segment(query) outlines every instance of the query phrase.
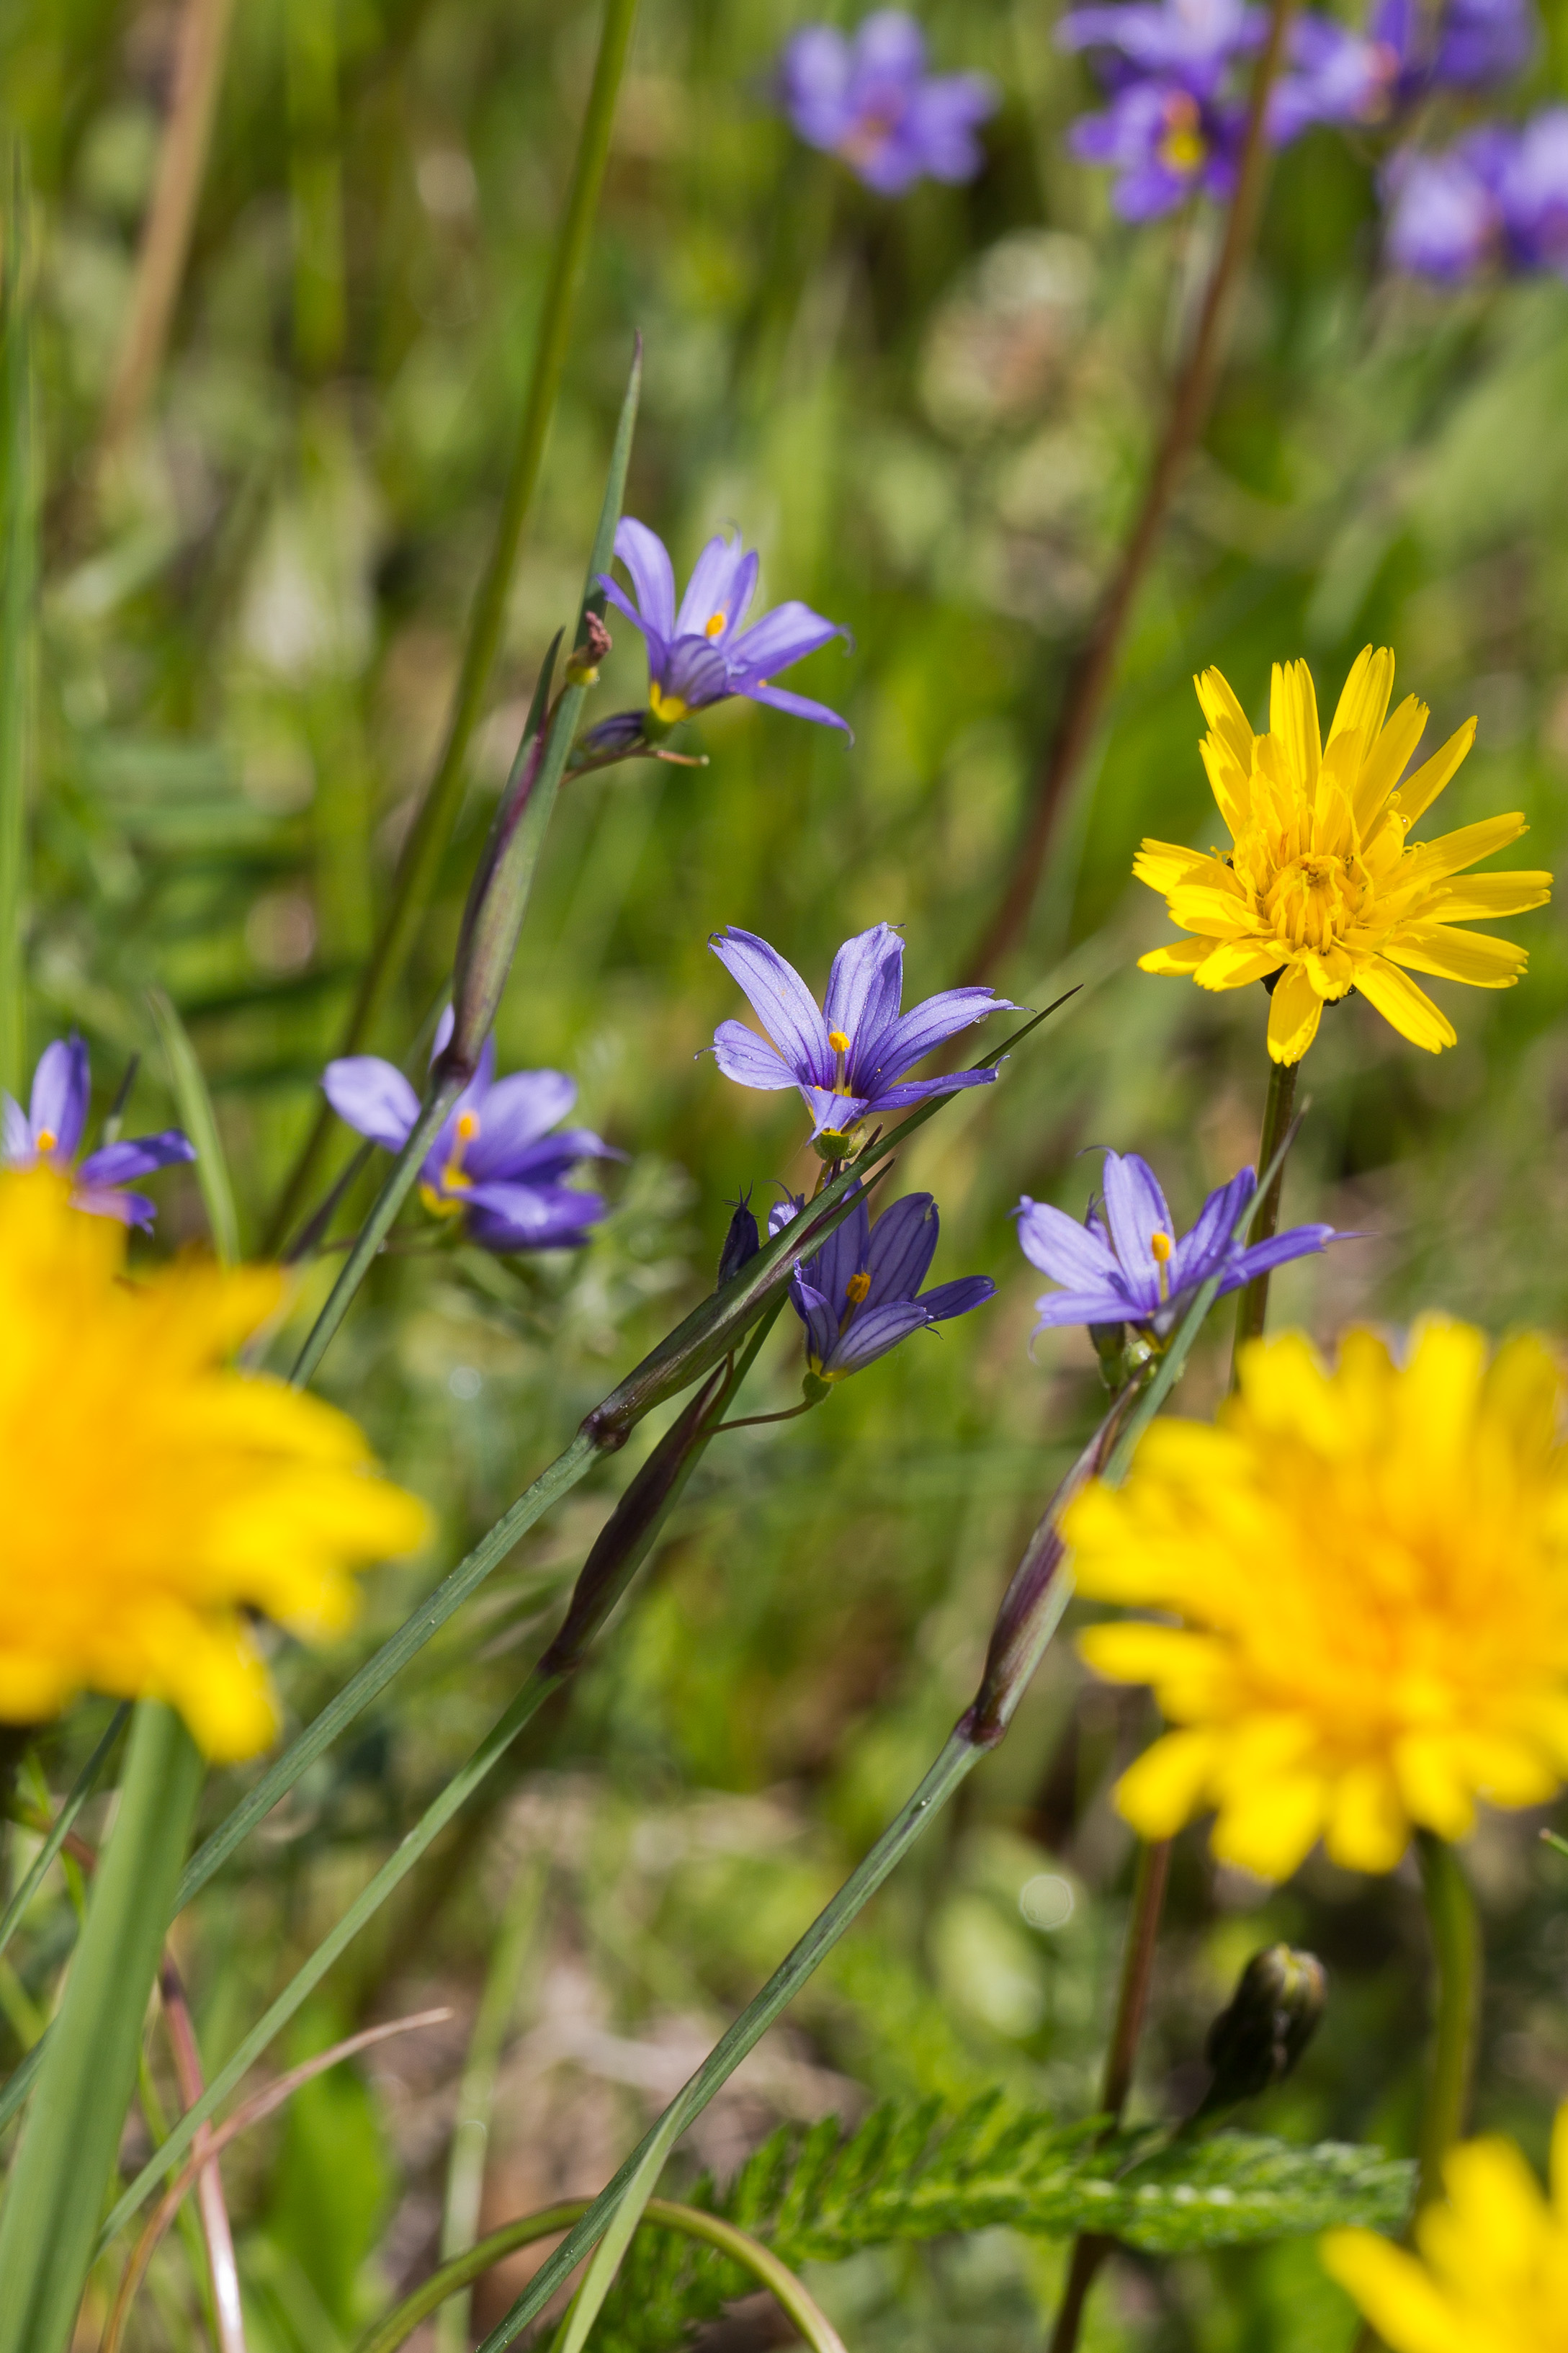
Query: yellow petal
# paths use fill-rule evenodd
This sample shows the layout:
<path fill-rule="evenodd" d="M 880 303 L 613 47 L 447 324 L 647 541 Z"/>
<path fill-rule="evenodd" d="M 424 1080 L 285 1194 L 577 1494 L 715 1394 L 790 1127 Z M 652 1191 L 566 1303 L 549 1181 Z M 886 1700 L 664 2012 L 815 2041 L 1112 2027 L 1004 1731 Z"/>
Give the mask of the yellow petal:
<path fill-rule="evenodd" d="M 1502 813 L 1459 828 L 1430 842 L 1409 846 L 1392 886 L 1400 891 L 1430 887 L 1515 841 L 1529 828 L 1521 812 Z"/>
<path fill-rule="evenodd" d="M 1353 796 L 1353 808 L 1358 826 L 1364 835 L 1389 797 L 1416 748 L 1429 715 L 1426 706 L 1411 695 L 1401 703 L 1363 761 Z"/>
<path fill-rule="evenodd" d="M 1568 2099 L 1557 2108 L 1552 2137 L 1550 2164 L 1550 2177 L 1553 2205 L 1562 2226 L 1568 2229 Z"/>
<path fill-rule="evenodd" d="M 1289 1878 L 1311 1850 L 1323 1826 L 1329 1791 L 1320 1776 L 1304 1772 L 1285 1772 L 1274 1776 L 1255 1778 L 1246 1790 L 1226 1798 L 1215 1820 L 1210 1841 L 1215 1855 L 1264 1879 L 1279 1882 Z"/>
<path fill-rule="evenodd" d="M 1202 944 L 1210 951 L 1193 976 L 1205 989 L 1218 991 L 1237 987 L 1260 979 L 1279 969 L 1286 960 L 1285 951 L 1275 945 L 1262 944 L 1251 940 L 1226 941 L 1215 947 L 1205 939 Z"/>
<path fill-rule="evenodd" d="M 1408 1736 L 1394 1743 L 1392 1763 L 1403 1801 L 1412 1818 L 1447 1840 L 1456 1841 L 1466 1837 L 1474 1826 L 1474 1799 L 1465 1783 L 1461 1760 L 1452 1742 L 1439 1737 Z"/>
<path fill-rule="evenodd" d="M 1211 937 L 1229 938 L 1250 931 L 1254 923 L 1240 888 L 1233 883 L 1227 885 L 1205 883 L 1183 883 L 1168 893 L 1168 908 L 1172 920 L 1184 929 Z"/>
<path fill-rule="evenodd" d="M 1268 1049 L 1273 1060 L 1282 1063 L 1298 1062 L 1303 1058 L 1316 1036 L 1323 1003 L 1308 976 L 1298 965 L 1288 969 L 1272 994 L 1268 1029 Z"/>
<path fill-rule="evenodd" d="M 1382 1763 L 1366 1763 L 1339 1776 L 1332 1788 L 1326 1836 L 1328 1853 L 1346 1869 L 1380 1874 L 1394 1870 L 1409 1842 L 1410 1825 L 1392 1776 Z"/>
<path fill-rule="evenodd" d="M 1442 923 L 1415 923 L 1399 925 L 1384 943 L 1384 955 L 1397 965 L 1476 987 L 1497 989 L 1515 985 L 1528 964 L 1528 951 L 1503 938 L 1467 932 Z"/>
<path fill-rule="evenodd" d="M 1464 2317 L 1442 2296 L 1423 2266 L 1409 2254 L 1366 2231 L 1331 2232 L 1320 2244 L 1324 2269 L 1352 2297 L 1394 2353 L 1475 2353 Z"/>
<path fill-rule="evenodd" d="M 1254 734 L 1247 719 L 1226 680 L 1217 669 L 1211 668 L 1194 679 L 1194 682 L 1203 713 L 1208 724 L 1245 774 L 1251 772 Z"/>
<path fill-rule="evenodd" d="M 1309 665 L 1304 661 L 1272 666 L 1269 733 L 1283 744 L 1293 776 L 1309 794 L 1314 789 L 1322 754 L 1315 691 Z"/>
<path fill-rule="evenodd" d="M 1382 958 L 1374 958 L 1358 965 L 1356 985 L 1361 995 L 1403 1036 L 1418 1047 L 1436 1052 L 1456 1042 L 1457 1031 L 1423 991 L 1394 965 Z"/>
<path fill-rule="evenodd" d="M 1398 789 L 1398 811 L 1407 824 L 1415 824 L 1437 797 L 1461 765 L 1474 741 L 1477 721 L 1473 716 Z"/>
<path fill-rule="evenodd" d="M 1424 910 L 1434 921 L 1449 922 L 1503 917 L 1526 913 L 1549 902 L 1553 877 L 1546 871 L 1521 870 L 1504 873 L 1468 877 L 1462 881 L 1438 889 Z"/>
<path fill-rule="evenodd" d="M 1199 750 L 1218 810 L 1233 839 L 1239 838 L 1250 816 L 1252 802 L 1250 756 L 1244 766 L 1223 741 L 1212 734 L 1201 740 Z"/>
<path fill-rule="evenodd" d="M 1204 937 L 1194 937 L 1175 942 L 1149 952 L 1139 959 L 1139 969 L 1154 974 L 1191 977 L 1214 952 L 1213 941 Z"/>
<path fill-rule="evenodd" d="M 1118 1810 L 1146 1839 L 1164 1839 L 1174 1835 L 1203 1806 L 1217 1742 L 1206 1733 L 1179 1731 L 1163 1736 L 1121 1777 L 1113 1794 Z"/>
<path fill-rule="evenodd" d="M 1224 873 L 1220 862 L 1205 853 L 1153 839 L 1143 839 L 1133 863 L 1133 876 L 1164 895 L 1179 884 L 1203 877 L 1213 880 L 1206 871 Z"/>
<path fill-rule="evenodd" d="M 1361 730 L 1368 743 L 1374 739 L 1384 720 L 1391 696 L 1394 672 L 1394 659 L 1391 649 L 1368 646 L 1360 652 L 1348 675 L 1329 731 L 1329 742 L 1352 730 Z"/>

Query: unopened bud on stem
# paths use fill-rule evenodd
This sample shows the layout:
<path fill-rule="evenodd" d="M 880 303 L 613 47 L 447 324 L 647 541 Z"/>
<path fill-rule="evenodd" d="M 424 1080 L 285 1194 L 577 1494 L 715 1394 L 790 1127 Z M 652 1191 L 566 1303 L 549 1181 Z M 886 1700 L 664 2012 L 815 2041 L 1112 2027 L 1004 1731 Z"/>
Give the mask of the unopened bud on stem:
<path fill-rule="evenodd" d="M 1290 2074 L 1319 2024 L 1326 2000 L 1327 1980 L 1322 1964 L 1314 1955 L 1279 1943 L 1259 1950 L 1246 1965 L 1230 2004 L 1215 2021 L 1206 2038 L 1205 2054 L 1214 2070 L 1214 2080 L 1196 2115 L 1203 2117 L 1261 2094 Z"/>

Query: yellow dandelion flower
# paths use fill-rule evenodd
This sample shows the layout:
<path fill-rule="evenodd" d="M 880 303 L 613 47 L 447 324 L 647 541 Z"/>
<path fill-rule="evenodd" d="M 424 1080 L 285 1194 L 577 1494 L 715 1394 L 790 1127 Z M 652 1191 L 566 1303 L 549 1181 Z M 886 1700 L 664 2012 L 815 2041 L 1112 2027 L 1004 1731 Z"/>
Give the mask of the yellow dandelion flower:
<path fill-rule="evenodd" d="M 1277 1062 L 1296 1063 L 1313 1042 L 1323 1006 L 1356 990 L 1407 1040 L 1434 1052 L 1456 1042 L 1454 1028 L 1408 974 L 1417 972 L 1495 989 L 1515 984 L 1528 959 L 1510 941 L 1458 928 L 1473 919 L 1508 917 L 1546 903 L 1552 877 L 1542 871 L 1454 879 L 1527 830 L 1520 813 L 1491 818 L 1417 847 L 1405 837 L 1452 778 L 1475 739 L 1473 717 L 1402 785 L 1400 780 L 1426 725 L 1427 708 L 1411 695 L 1387 718 L 1394 666 L 1392 651 L 1366 648 L 1352 669 L 1323 746 L 1313 683 L 1305 661 L 1273 667 L 1268 733 L 1255 736 L 1231 688 L 1215 669 L 1194 681 L 1210 730 L 1200 748 L 1217 805 L 1232 836 L 1233 849 L 1205 854 L 1152 839 L 1142 842 L 1133 873 L 1165 897 L 1172 920 L 1192 937 L 1142 957 L 1142 970 L 1189 976 L 1215 991 L 1278 975 L 1268 1026 L 1268 1052 Z"/>
<path fill-rule="evenodd" d="M 1557 2112 L 1552 2148 L 1550 2200 L 1515 2146 L 1500 2138 L 1479 2139 L 1452 2151 L 1444 2168 L 1447 2200 L 1428 2207 L 1415 2225 L 1418 2258 L 1366 2232 L 1333 2232 L 1321 2242 L 1324 2266 L 1351 2295 L 1393 2353 L 1568 2353 L 1568 2105 Z"/>
<path fill-rule="evenodd" d="M 1212 1424 L 1159 1419 L 1143 1438 L 1123 1488 L 1089 1487 L 1064 1521 L 1086 1596 L 1165 1611 L 1177 1622 L 1102 1624 L 1081 1638 L 1082 1655 L 1111 1679 L 1152 1684 L 1171 1725 L 1118 1785 L 1120 1810 L 1147 1837 L 1163 1838 L 1212 1806 L 1215 1854 L 1272 1880 L 1288 1876 L 1321 1835 L 1335 1861 L 1376 1873 L 1396 1864 L 1416 1824 L 1452 1841 L 1470 1831 L 1477 1797 L 1509 1807 L 1547 1800 L 1568 1772 L 1568 1450 L 1559 1440 L 1564 1379 L 1543 1342 L 1530 1335 L 1510 1340 L 1489 1363 L 1484 1335 L 1463 1324 L 1431 1318 L 1417 1326 L 1403 1366 L 1372 1332 L 1351 1331 L 1331 1373 L 1300 1334 L 1250 1344 L 1241 1354 L 1238 1388 Z"/>
<path fill-rule="evenodd" d="M 276 1704 L 243 1612 L 258 1609 L 302 1637 L 331 1635 L 348 1624 L 358 1603 L 349 1567 L 417 1546 L 427 1518 L 417 1500 L 375 1474 L 363 1436 L 348 1417 L 272 1379 L 227 1369 L 226 1357 L 275 1310 L 282 1286 L 278 1271 L 185 1263 L 134 1282 L 124 1279 L 125 1227 L 71 1208 L 68 1186 L 49 1169 L 0 1175 L 0 1489 L 4 1498 L 0 1590 L 0 1720 L 28 1723 L 53 1715 L 83 1688 L 125 1697 L 154 1695 L 176 1707 L 208 1756 L 228 1761 L 264 1747 L 276 1730 Z"/>

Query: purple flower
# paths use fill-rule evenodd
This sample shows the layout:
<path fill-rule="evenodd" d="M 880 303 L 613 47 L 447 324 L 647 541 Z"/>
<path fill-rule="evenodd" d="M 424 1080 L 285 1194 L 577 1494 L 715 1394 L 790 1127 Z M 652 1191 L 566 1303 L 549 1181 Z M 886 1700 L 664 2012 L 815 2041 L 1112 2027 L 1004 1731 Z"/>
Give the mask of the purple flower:
<path fill-rule="evenodd" d="M 3 1135 L 0 1166 L 23 1168 L 45 1163 L 68 1174 L 80 1145 L 90 1104 L 90 1072 L 88 1049 L 74 1030 L 68 1041 L 53 1041 L 38 1060 L 26 1113 L 6 1093 L 0 1092 Z M 153 1135 L 105 1145 L 74 1168 L 73 1205 L 79 1209 L 150 1229 L 156 1213 L 153 1202 L 145 1196 L 121 1189 L 135 1180 L 173 1163 L 195 1161 L 195 1149 L 182 1131 L 172 1129 Z"/>
<path fill-rule="evenodd" d="M 979 173 L 984 158 L 975 132 L 1000 103 L 995 85 L 982 73 L 928 74 L 924 37 L 916 21 L 900 9 L 881 9 L 864 19 L 851 40 L 833 26 L 805 26 L 790 39 L 780 60 L 780 103 L 797 134 L 810 145 L 839 154 L 867 186 L 887 196 L 901 195 L 923 175 L 952 184 L 970 180 Z"/>
<path fill-rule="evenodd" d="M 1453 88 L 1482 89 L 1509 79 L 1528 65 L 1535 46 L 1536 22 L 1530 0 L 1447 0 L 1438 18 L 1430 77 L 1436 83 Z M 1414 13 L 1414 0 L 1398 0 L 1405 8 Z"/>
<path fill-rule="evenodd" d="M 1142 79 L 1121 90 L 1105 111 L 1078 119 L 1069 131 L 1069 148 L 1082 161 L 1111 167 L 1119 174 L 1111 197 L 1117 210 L 1126 220 L 1143 221 L 1169 213 L 1196 191 L 1222 200 L 1234 191 L 1245 125 L 1245 109 L 1198 99 L 1183 82 Z"/>
<path fill-rule="evenodd" d="M 1380 38 L 1361 37 L 1330 17 L 1309 12 L 1295 18 L 1289 31 L 1287 66 L 1269 97 L 1268 135 L 1274 145 L 1286 145 L 1311 124 L 1373 124 L 1390 114 L 1403 69 L 1402 57 L 1391 44 Z"/>
<path fill-rule="evenodd" d="M 468 1237 L 481 1247 L 499 1252 L 581 1246 L 608 1207 L 602 1197 L 558 1182 L 578 1160 L 622 1156 L 584 1128 L 552 1131 L 575 1103 L 576 1085 L 563 1073 L 541 1069 L 496 1080 L 494 1038 L 485 1040 L 475 1076 L 452 1107 L 423 1164 L 420 1194 L 426 1209 L 439 1218 L 464 1218 Z M 371 1055 L 336 1060 L 328 1065 L 321 1082 L 331 1106 L 349 1125 L 391 1152 L 401 1151 L 417 1117 L 420 1098 L 396 1066 Z M 450 1011 L 437 1029 L 432 1059 L 441 1052 L 451 1031 Z"/>
<path fill-rule="evenodd" d="M 1233 1239 L 1237 1222 L 1256 1190 L 1256 1172 L 1247 1166 L 1207 1198 L 1192 1230 L 1177 1239 L 1168 1205 L 1152 1171 L 1140 1155 L 1106 1153 L 1102 1198 L 1092 1201 L 1082 1226 L 1058 1209 L 1024 1198 L 1016 1211 L 1020 1245 L 1032 1264 L 1065 1288 L 1039 1298 L 1039 1329 L 1075 1324 L 1133 1324 L 1158 1339 L 1169 1335 L 1195 1291 L 1218 1273 L 1222 1296 L 1276 1266 L 1321 1249 L 1336 1233 L 1325 1224 L 1299 1227 L 1247 1248 Z"/>
<path fill-rule="evenodd" d="M 901 1015 L 903 942 L 893 927 L 882 923 L 845 943 L 835 957 L 822 1010 L 794 967 L 763 939 L 734 926 L 712 936 L 709 944 L 747 997 L 772 1044 L 736 1020 L 727 1020 L 716 1030 L 713 1049 L 721 1071 L 742 1085 L 770 1092 L 797 1086 L 814 1122 L 813 1139 L 824 1158 L 842 1158 L 857 1126 L 867 1118 L 995 1079 L 994 1068 L 904 1082 L 903 1073 L 943 1041 L 996 1009 L 1016 1009 L 987 987 L 973 987 L 943 991 Z"/>
<path fill-rule="evenodd" d="M 1267 32 L 1267 12 L 1235 0 L 1112 0 L 1112 4 L 1072 9 L 1059 20 L 1056 32 L 1057 44 L 1067 50 L 1090 50 L 1100 79 L 1114 93 L 1143 80 L 1184 90 L 1203 100 L 1217 96 L 1235 60 L 1257 51 Z"/>
<path fill-rule="evenodd" d="M 969 1312 L 995 1295 L 995 1285 L 988 1277 L 973 1276 L 948 1282 L 917 1297 L 936 1250 L 941 1223 L 932 1196 L 918 1192 L 891 1204 L 872 1227 L 863 1198 L 816 1253 L 802 1261 L 792 1277 L 790 1299 L 805 1329 L 808 1367 L 817 1381 L 832 1383 L 862 1370 L 912 1333 Z M 802 1201 L 793 1197 L 776 1207 L 770 1216 L 770 1234 L 775 1234 L 800 1212 Z"/>
<path fill-rule="evenodd" d="M 630 574 L 637 597 L 635 604 L 610 576 L 598 575 L 608 599 L 638 628 L 647 642 L 649 684 L 647 711 L 616 714 L 582 738 L 582 748 L 589 753 L 630 752 L 642 741 L 657 741 L 684 718 L 735 695 L 849 733 L 847 723 L 826 706 L 770 683 L 773 676 L 840 636 L 852 647 L 850 633 L 796 601 L 786 602 L 742 628 L 757 584 L 758 556 L 720 533 L 703 548 L 678 611 L 672 560 L 654 532 L 632 518 L 624 518 L 617 528 L 614 551 Z"/>
<path fill-rule="evenodd" d="M 1468 134 L 1440 154 L 1403 149 L 1390 160 L 1382 179 L 1387 210 L 1386 251 L 1395 269 L 1453 284 L 1475 274 L 1503 250 L 1503 218 L 1499 188 L 1510 142 L 1510 133 L 1492 126 Z"/>
<path fill-rule="evenodd" d="M 1508 253 L 1516 269 L 1548 269 L 1568 277 L 1568 107 L 1558 105 L 1537 114 L 1517 135 L 1501 158 L 1498 191 Z"/>

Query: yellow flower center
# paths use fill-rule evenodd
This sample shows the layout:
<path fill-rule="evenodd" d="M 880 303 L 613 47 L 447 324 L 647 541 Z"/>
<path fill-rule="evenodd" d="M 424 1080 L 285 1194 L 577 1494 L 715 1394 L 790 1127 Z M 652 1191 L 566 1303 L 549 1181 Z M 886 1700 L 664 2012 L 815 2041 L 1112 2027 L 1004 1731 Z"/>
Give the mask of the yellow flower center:
<path fill-rule="evenodd" d="M 710 638 L 714 638 L 721 635 L 725 628 L 728 616 L 722 609 L 710 616 L 705 626 L 705 635 Z"/>
<path fill-rule="evenodd" d="M 687 715 L 689 707 L 685 701 L 677 696 L 665 694 L 655 682 L 649 685 L 649 707 L 656 720 L 666 726 L 672 726 Z"/>
<path fill-rule="evenodd" d="M 1205 160 L 1208 147 L 1200 129 L 1200 114 L 1197 103 L 1188 93 L 1173 93 L 1166 104 L 1166 129 L 1158 148 L 1159 159 L 1173 171 L 1182 174 L 1194 173 Z"/>
<path fill-rule="evenodd" d="M 58 1138 L 54 1131 L 45 1127 L 38 1131 L 36 1145 L 37 1150 L 43 1154 L 56 1149 Z"/>
<path fill-rule="evenodd" d="M 1290 862 L 1279 871 L 1262 893 L 1262 910 L 1281 945 L 1293 953 L 1306 948 L 1323 953 L 1338 944 L 1343 934 L 1361 923 L 1370 897 L 1369 881 L 1359 859 L 1310 853 Z"/>
<path fill-rule="evenodd" d="M 472 1178 L 463 1172 L 462 1162 L 468 1146 L 479 1133 L 479 1119 L 472 1110 L 465 1110 L 458 1118 L 452 1147 L 441 1170 L 437 1187 L 422 1182 L 419 1194 L 424 1206 L 434 1215 L 448 1218 L 461 1214 L 462 1201 L 448 1197 L 471 1189 Z"/>
<path fill-rule="evenodd" d="M 847 1297 L 852 1308 L 862 1303 L 868 1293 L 871 1279 L 868 1272 L 863 1271 L 853 1276 L 847 1285 Z"/>
<path fill-rule="evenodd" d="M 1156 1229 L 1151 1236 L 1150 1249 L 1158 1269 L 1161 1298 L 1163 1302 L 1169 1298 L 1168 1263 L 1172 1256 L 1173 1246 L 1172 1240 L 1163 1229 Z"/>

